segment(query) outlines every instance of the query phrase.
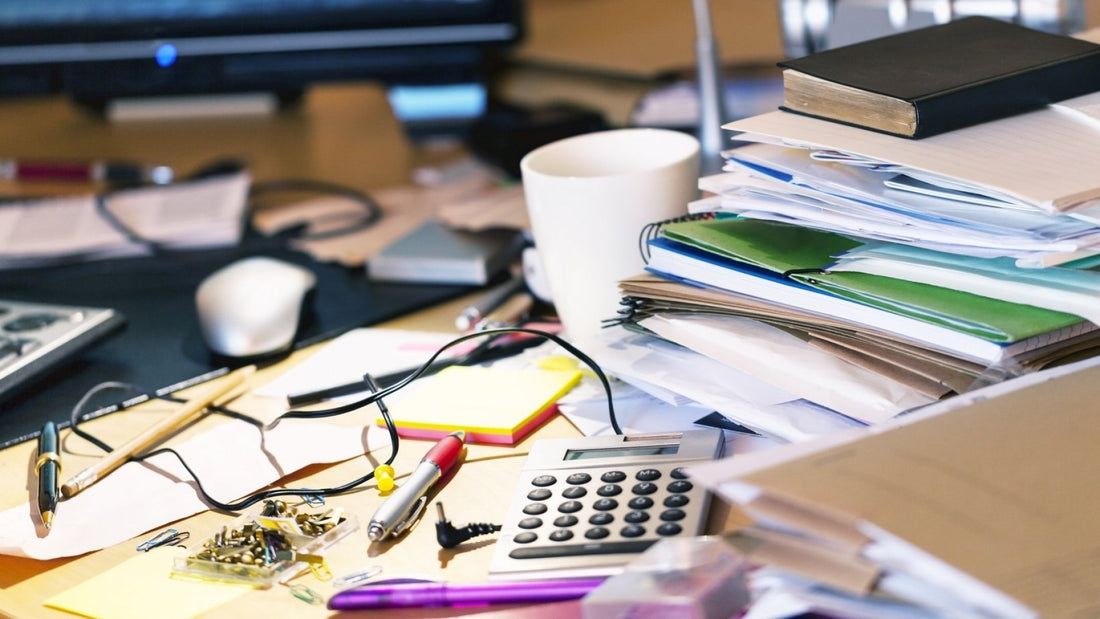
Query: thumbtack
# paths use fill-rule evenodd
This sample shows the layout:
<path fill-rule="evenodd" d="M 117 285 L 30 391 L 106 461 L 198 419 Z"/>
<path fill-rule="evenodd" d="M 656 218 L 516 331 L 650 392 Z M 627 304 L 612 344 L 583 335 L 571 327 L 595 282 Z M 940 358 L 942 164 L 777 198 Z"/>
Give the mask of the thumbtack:
<path fill-rule="evenodd" d="M 394 470 L 390 465 L 382 464 L 375 468 L 374 475 L 379 491 L 385 493 L 393 490 L 395 484 L 394 479 L 395 474 Z"/>

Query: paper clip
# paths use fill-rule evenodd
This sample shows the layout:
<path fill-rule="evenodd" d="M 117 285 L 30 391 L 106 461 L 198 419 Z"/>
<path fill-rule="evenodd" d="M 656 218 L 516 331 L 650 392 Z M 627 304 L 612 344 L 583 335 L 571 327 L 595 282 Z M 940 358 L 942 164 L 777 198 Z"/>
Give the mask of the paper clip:
<path fill-rule="evenodd" d="M 181 532 L 174 528 L 168 528 L 142 543 L 135 548 L 139 551 L 147 552 L 153 548 L 163 546 L 174 546 L 189 538 L 189 532 Z"/>
<path fill-rule="evenodd" d="M 324 597 L 304 584 L 293 584 L 288 586 L 292 595 L 297 598 L 309 604 L 314 605 L 324 603 Z"/>
<path fill-rule="evenodd" d="M 302 500 L 307 504 L 314 507 L 319 506 L 325 505 L 325 499 L 323 495 L 315 494 L 306 494 L 301 496 Z"/>
<path fill-rule="evenodd" d="M 341 588 L 357 585 L 370 579 L 382 573 L 383 569 L 382 565 L 370 565 L 367 569 L 342 576 L 332 581 L 333 586 Z"/>
<path fill-rule="evenodd" d="M 324 561 L 317 563 L 309 563 L 310 569 L 316 579 L 323 582 L 329 581 L 333 579 L 333 575 L 330 569 Z"/>

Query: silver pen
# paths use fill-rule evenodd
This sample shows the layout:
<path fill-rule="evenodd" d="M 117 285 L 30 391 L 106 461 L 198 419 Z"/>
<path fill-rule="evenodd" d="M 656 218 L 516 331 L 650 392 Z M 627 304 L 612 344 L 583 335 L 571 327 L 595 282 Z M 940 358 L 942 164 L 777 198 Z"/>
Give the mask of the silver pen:
<path fill-rule="evenodd" d="M 464 308 L 455 321 L 456 328 L 464 332 L 472 329 L 479 323 L 484 320 L 487 315 L 497 308 L 515 293 L 525 289 L 525 281 L 523 276 L 516 276 L 492 287 L 468 306 Z"/>
<path fill-rule="evenodd" d="M 430 449 L 407 480 L 387 498 L 371 518 L 367 531 L 368 537 L 371 541 L 380 541 L 388 537 L 398 536 L 410 527 L 422 513 L 428 499 L 427 495 L 433 485 L 456 464 L 462 452 L 466 432 L 458 431 L 445 436 Z"/>

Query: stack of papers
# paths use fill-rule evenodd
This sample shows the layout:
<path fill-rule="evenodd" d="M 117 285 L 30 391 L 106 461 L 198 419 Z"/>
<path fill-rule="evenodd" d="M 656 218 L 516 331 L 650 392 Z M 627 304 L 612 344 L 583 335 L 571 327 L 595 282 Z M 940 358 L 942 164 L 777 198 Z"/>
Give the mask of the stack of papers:
<path fill-rule="evenodd" d="M 36 266 L 126 256 L 148 254 L 158 247 L 180 249 L 225 246 L 239 242 L 244 229 L 250 178 L 246 172 L 168 185 L 115 191 L 102 195 L 84 195 L 43 199 L 31 199 L 0 204 L 0 268 L 27 268 Z"/>
<path fill-rule="evenodd" d="M 1100 435 L 1094 387 L 1100 375 L 1100 360 L 1096 358 L 996 385 L 938 404 L 871 431 L 861 430 L 691 467 L 690 477 L 741 508 L 756 521 L 752 527 L 731 536 L 731 542 L 770 567 L 759 575 L 760 600 L 746 617 L 789 616 L 803 612 L 850 617 L 1081 617 L 1094 615 L 1100 590 L 1096 577 L 1100 538 L 1094 516 L 1100 500 L 1095 481 L 1100 469 L 1094 446 Z M 764 612 L 781 603 L 790 613 Z"/>
<path fill-rule="evenodd" d="M 1030 113 L 914 141 L 784 112 L 775 112 L 729 123 L 740 145 L 726 152 L 725 172 L 699 180 L 709 196 L 690 205 L 694 220 L 665 223 L 645 240 L 648 274 L 621 281 L 625 307 L 621 325 L 677 344 L 857 422 L 872 425 L 982 386 L 1097 353 L 1100 343 L 1100 181 L 1090 169 L 1100 151 L 1100 117 L 1088 116 L 1100 103 L 1100 95 L 1089 95 Z M 767 434 L 759 422 L 722 411 L 737 422 Z"/>

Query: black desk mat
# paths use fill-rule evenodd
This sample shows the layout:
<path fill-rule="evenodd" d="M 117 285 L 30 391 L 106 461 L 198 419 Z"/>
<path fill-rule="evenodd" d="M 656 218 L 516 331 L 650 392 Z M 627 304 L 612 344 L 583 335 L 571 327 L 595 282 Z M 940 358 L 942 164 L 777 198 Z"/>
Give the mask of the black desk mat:
<path fill-rule="evenodd" d="M 104 260 L 71 265 L 0 272 L 0 299 L 114 308 L 127 320 L 123 329 L 80 354 L 61 367 L 38 377 L 0 404 L 0 448 L 36 437 L 46 419 L 67 427 L 72 408 L 86 392 L 102 382 L 113 381 L 136 384 L 149 393 L 240 363 L 211 355 L 202 343 L 194 302 L 194 291 L 202 279 L 217 269 L 245 256 L 264 255 L 307 266 L 318 276 L 317 284 L 306 306 L 296 341 L 296 348 L 335 336 L 352 328 L 374 324 L 473 291 L 469 286 L 381 283 L 368 281 L 364 269 L 314 261 L 305 254 L 281 247 L 254 247 L 166 253 L 150 257 Z M 111 390 L 88 403 L 91 409 L 111 407 L 135 395 Z"/>

